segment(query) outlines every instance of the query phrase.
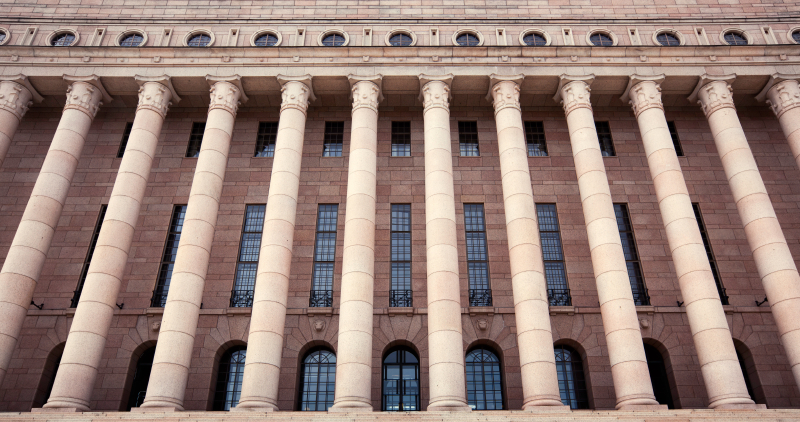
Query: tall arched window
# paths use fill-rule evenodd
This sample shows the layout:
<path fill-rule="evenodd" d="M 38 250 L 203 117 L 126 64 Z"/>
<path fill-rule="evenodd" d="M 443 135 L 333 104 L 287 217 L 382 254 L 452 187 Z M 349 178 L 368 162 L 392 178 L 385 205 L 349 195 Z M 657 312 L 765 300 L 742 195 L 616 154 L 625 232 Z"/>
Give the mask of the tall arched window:
<path fill-rule="evenodd" d="M 63 343 L 54 347 L 49 354 L 45 362 L 40 380 L 34 397 L 33 406 L 35 408 L 41 407 L 46 404 L 51 394 L 62 356 L 65 344 Z"/>
<path fill-rule="evenodd" d="M 469 352 L 466 356 L 466 372 L 468 403 L 473 410 L 503 410 L 502 376 L 499 357 L 488 348 L 480 347 Z"/>
<path fill-rule="evenodd" d="M 400 347 L 394 349 L 387 354 L 383 361 L 382 380 L 382 411 L 415 411 L 420 410 L 420 389 L 419 360 L 415 353 L 406 347 Z"/>
<path fill-rule="evenodd" d="M 648 344 L 644 344 L 645 352 L 653 390 L 658 403 L 667 405 L 669 409 L 674 409 L 674 405 L 671 392 L 665 364 L 663 357 L 659 351 L 653 346 Z"/>
<path fill-rule="evenodd" d="M 148 385 L 153 362 L 155 350 L 155 346 L 148 349 L 143 353 L 140 356 L 137 362 L 131 387 L 127 409 L 128 410 L 134 407 L 139 407 L 144 401 Z"/>
<path fill-rule="evenodd" d="M 314 349 L 306 355 L 303 361 L 301 369 L 301 385 L 299 410 L 304 411 L 326 411 L 333 405 L 334 397 L 335 380 L 336 358 L 333 353 L 325 349 Z"/>
<path fill-rule="evenodd" d="M 554 347 L 557 372 L 561 399 L 563 404 L 570 406 L 571 409 L 589 409 L 588 396 L 582 360 L 580 354 L 570 347 L 563 345 L 558 345 Z"/>
<path fill-rule="evenodd" d="M 237 346 L 227 350 L 220 360 L 217 382 L 213 406 L 213 410 L 220 411 L 233 409 L 238 403 L 240 398 L 242 386 L 242 379 L 244 371 L 246 352 L 246 348 L 242 346 Z"/>
<path fill-rule="evenodd" d="M 737 356 L 744 379 L 748 393 L 753 401 L 759 404 L 766 404 L 763 391 L 752 354 L 744 343 L 734 339 L 734 345 Z"/>

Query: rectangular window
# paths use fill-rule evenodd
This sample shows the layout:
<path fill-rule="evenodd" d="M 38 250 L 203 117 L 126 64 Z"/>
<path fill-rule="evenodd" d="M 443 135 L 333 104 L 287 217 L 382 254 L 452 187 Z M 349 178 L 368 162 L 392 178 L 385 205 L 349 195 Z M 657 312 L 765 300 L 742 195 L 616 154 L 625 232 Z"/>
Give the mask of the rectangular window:
<path fill-rule="evenodd" d="M 524 123 L 525 134 L 527 146 L 528 156 L 548 156 L 544 130 L 543 122 L 532 121 L 528 121 Z"/>
<path fill-rule="evenodd" d="M 458 122 L 460 152 L 460 156 L 479 156 L 479 147 L 477 122 L 473 121 L 466 122 Z"/>
<path fill-rule="evenodd" d="M 126 123 L 126 127 L 125 127 L 119 148 L 117 154 L 117 158 L 123 157 L 132 129 L 133 122 L 128 122 L 130 123 Z"/>
<path fill-rule="evenodd" d="M 700 208 L 698 203 L 692 203 L 692 205 L 699 229 L 707 255 L 710 266 L 721 301 L 724 306 L 729 304 L 729 298 L 724 287 L 723 287 L 714 255 L 710 243 L 708 235 L 700 209 Z"/>
<path fill-rule="evenodd" d="M 278 122 L 259 122 L 256 146 L 254 157 L 273 157 L 274 155 L 276 141 L 278 128 Z"/>
<path fill-rule="evenodd" d="M 396 157 L 404 157 L 411 156 L 411 147 L 410 143 L 411 133 L 411 127 L 410 122 L 398 122 L 392 121 L 391 146 L 391 156 Z"/>
<path fill-rule="evenodd" d="M 536 204 L 541 243 L 541 247 L 547 284 L 549 302 L 551 306 L 571 306 L 570 292 L 567 281 L 563 251 L 556 206 L 555 204 Z"/>
<path fill-rule="evenodd" d="M 625 204 L 614 204 L 614 209 L 621 240 L 623 250 L 626 262 L 627 270 L 635 304 L 638 306 L 650 305 L 649 296 L 645 287 L 632 226 L 629 215 L 628 209 Z"/>
<path fill-rule="evenodd" d="M 391 280 L 390 307 L 412 307 L 411 264 L 411 206 L 408 204 L 391 204 Z"/>
<path fill-rule="evenodd" d="M 344 131 L 344 122 L 325 122 L 323 153 L 323 157 L 341 157 L 342 155 Z"/>
<path fill-rule="evenodd" d="M 464 204 L 465 224 L 469 286 L 470 306 L 492 306 L 492 298 L 489 274 L 487 240 L 486 235 L 483 204 Z"/>
<path fill-rule="evenodd" d="M 164 307 L 166 302 L 179 244 L 187 207 L 186 205 L 175 205 L 173 211 L 168 234 L 162 257 L 162 261 L 158 277 L 158 281 L 151 300 L 151 307 Z"/>
<path fill-rule="evenodd" d="M 596 129 L 599 143 L 601 151 L 603 157 L 616 156 L 612 138 L 611 133 L 609 122 L 595 122 Z"/>
<path fill-rule="evenodd" d="M 262 233 L 266 205 L 247 205 L 241 239 L 235 278 L 229 307 L 252 307 Z"/>
<path fill-rule="evenodd" d="M 329 204 L 327 205 L 319 205 L 318 212 L 312 280 L 312 288 L 309 307 L 332 307 L 332 295 L 336 246 L 338 209 L 338 205 Z"/>
<path fill-rule="evenodd" d="M 191 132 L 187 149 L 186 154 L 186 158 L 195 158 L 199 157 L 200 150 L 206 123 L 204 122 L 194 122 L 192 125 Z"/>
<path fill-rule="evenodd" d="M 90 242 L 88 251 L 81 271 L 77 288 L 74 292 L 70 308 L 76 308 L 78 304 L 85 281 L 87 277 L 93 254 L 95 249 L 108 205 L 101 205 L 100 211 Z"/>
<path fill-rule="evenodd" d="M 684 156 L 684 155 L 680 141 L 674 121 L 669 121 L 671 122 L 667 122 L 670 134 L 677 156 Z"/>

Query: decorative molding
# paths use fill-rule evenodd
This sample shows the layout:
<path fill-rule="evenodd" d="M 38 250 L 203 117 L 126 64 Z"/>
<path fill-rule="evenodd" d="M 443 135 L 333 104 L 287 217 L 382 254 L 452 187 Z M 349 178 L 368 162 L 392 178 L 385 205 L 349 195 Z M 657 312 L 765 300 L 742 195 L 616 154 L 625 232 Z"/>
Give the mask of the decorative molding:
<path fill-rule="evenodd" d="M 110 103 L 113 100 L 107 92 L 100 81 L 99 77 L 95 75 L 87 76 L 76 76 L 64 75 L 63 79 L 71 84 L 68 88 L 66 94 L 66 102 L 63 110 L 74 109 L 84 112 L 93 119 L 102 105 Z"/>
<path fill-rule="evenodd" d="M 486 99 L 493 103 L 495 114 L 506 108 L 514 108 L 521 111 L 520 102 L 520 85 L 525 75 L 504 76 L 493 74 L 490 77 L 490 89 Z"/>
<path fill-rule="evenodd" d="M 665 79 L 665 75 L 646 76 L 633 74 L 630 78 L 628 85 L 624 93 L 620 98 L 623 103 L 627 103 L 631 105 L 635 116 L 638 117 L 643 111 L 654 108 L 664 109 L 661 94 L 661 84 Z"/>
<path fill-rule="evenodd" d="M 735 74 L 733 75 L 715 76 L 703 74 L 700 79 L 692 94 L 688 98 L 690 102 L 695 102 L 700 105 L 707 118 L 719 109 L 729 108 L 736 109 L 733 101 L 731 84 L 736 78 Z"/>
<path fill-rule="evenodd" d="M 138 93 L 139 101 L 138 99 L 137 111 L 144 109 L 151 110 L 160 114 L 162 118 L 165 118 L 169 108 L 172 104 L 171 100 L 172 94 L 168 88 L 163 83 L 152 81 L 148 81 L 140 84 L 140 87 Z"/>
<path fill-rule="evenodd" d="M 450 93 L 450 89 L 453 78 L 452 74 L 441 76 L 436 76 L 420 75 L 421 92 L 419 97 L 423 104 L 424 109 L 423 112 L 424 113 L 433 108 L 442 108 L 449 111 Z"/>
<path fill-rule="evenodd" d="M 756 101 L 766 102 L 778 118 L 787 111 L 800 105 L 800 101 L 796 95 L 800 92 L 798 85 L 798 81 L 800 81 L 800 74 L 786 74 L 774 73 L 770 78 L 766 85 L 756 97 Z"/>
<path fill-rule="evenodd" d="M 590 87 L 594 80 L 594 74 L 583 76 L 560 75 L 559 86 L 553 101 L 562 105 L 567 116 L 573 111 L 580 108 L 586 108 L 592 110 L 590 99 Z"/>
<path fill-rule="evenodd" d="M 209 112 L 216 109 L 224 110 L 229 112 L 235 117 L 238 110 L 238 107 L 241 103 L 240 99 L 243 93 L 242 89 L 238 87 L 229 81 L 224 80 L 214 82 L 210 89 L 210 97 Z"/>
<path fill-rule="evenodd" d="M 4 80 L 0 82 L 0 109 L 5 110 L 15 115 L 20 120 L 22 119 L 29 108 L 33 104 L 31 92 L 22 85 L 13 81 Z"/>
<path fill-rule="evenodd" d="M 282 85 L 281 92 L 282 101 L 280 111 L 282 112 L 287 109 L 296 109 L 306 114 L 309 104 L 317 98 L 314 95 L 311 82 L 313 78 L 309 75 L 299 76 L 289 76 L 277 75 L 278 82 Z"/>
<path fill-rule="evenodd" d="M 353 75 L 349 75 L 348 80 L 351 86 L 351 91 L 353 103 L 352 108 L 353 113 L 360 108 L 367 108 L 372 109 L 376 114 L 378 111 L 378 105 L 383 99 L 382 91 L 381 87 L 382 83 L 382 75 L 370 76 L 366 77 Z"/>

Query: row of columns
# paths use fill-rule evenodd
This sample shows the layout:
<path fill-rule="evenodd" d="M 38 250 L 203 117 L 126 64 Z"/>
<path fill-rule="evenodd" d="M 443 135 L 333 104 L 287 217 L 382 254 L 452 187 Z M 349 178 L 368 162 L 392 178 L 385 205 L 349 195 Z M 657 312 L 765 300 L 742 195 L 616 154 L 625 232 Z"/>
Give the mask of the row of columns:
<path fill-rule="evenodd" d="M 163 120 L 171 103 L 179 101 L 168 77 L 135 77 L 141 88 L 134 123 L 50 398 L 44 408 L 88 410 Z M 665 118 L 659 87 L 665 77 L 633 75 L 621 100 L 629 102 L 637 118 L 711 408 L 756 408 L 750 400 Z M 146 397 L 141 410 L 182 409 L 236 111 L 247 99 L 238 77 L 206 77 L 212 89 L 209 111 Z M 617 409 L 647 409 L 657 405 L 653 393 L 590 102 L 591 76 L 562 76 L 555 99 L 563 105 L 567 119 L 617 401 Z M 282 105 L 257 275 L 241 398 L 237 410 L 276 411 L 306 114 L 313 95 L 310 76 L 277 78 L 282 86 Z M 469 411 L 466 398 L 449 109 L 451 76 L 420 76 L 424 128 L 430 410 Z M 489 97 L 495 110 L 525 410 L 561 405 L 555 366 L 546 287 L 519 101 L 521 76 L 491 76 Z M 372 332 L 378 104 L 381 100 L 381 77 L 352 76 L 353 116 L 347 199 L 335 401 L 331 411 L 371 411 Z M 736 114 L 730 85 L 735 76 L 703 76 L 689 99 L 699 103 L 708 121 L 796 381 L 800 384 L 800 278 Z M 101 103 L 111 101 L 97 76 L 64 78 L 71 83 L 62 117 L 0 275 L 0 378 L 6 373 L 91 123 Z M 800 166 L 800 78 L 775 74 L 761 95 L 776 112 Z M 3 154 L 31 100 L 41 99 L 24 77 L 0 79 L 0 149 Z"/>

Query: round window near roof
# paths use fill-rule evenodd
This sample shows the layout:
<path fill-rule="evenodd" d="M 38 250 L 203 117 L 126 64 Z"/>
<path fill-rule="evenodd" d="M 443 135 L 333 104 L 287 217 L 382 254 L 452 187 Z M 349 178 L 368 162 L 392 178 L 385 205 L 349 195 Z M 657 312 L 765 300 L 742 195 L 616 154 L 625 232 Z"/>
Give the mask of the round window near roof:
<path fill-rule="evenodd" d="M 137 47 L 143 45 L 144 38 L 142 34 L 134 32 L 132 32 L 123 36 L 119 41 L 119 45 L 123 47 Z"/>
<path fill-rule="evenodd" d="M 592 45 L 597 46 L 614 46 L 614 41 L 611 36 L 605 33 L 601 32 L 596 32 L 591 34 L 589 38 Z"/>
<path fill-rule="evenodd" d="M 480 38 L 474 33 L 467 32 L 461 34 L 456 37 L 456 43 L 460 46 L 476 46 L 480 45 Z"/>
<path fill-rule="evenodd" d="M 413 44 L 413 40 L 411 36 L 405 33 L 396 33 L 389 38 L 389 42 L 391 46 L 410 46 Z"/>
<path fill-rule="evenodd" d="M 334 32 L 327 35 L 322 38 L 322 46 L 345 46 L 346 39 L 342 33 Z"/>
<path fill-rule="evenodd" d="M 75 43 L 76 37 L 73 33 L 69 32 L 62 32 L 58 33 L 51 38 L 50 43 L 51 46 L 70 46 Z"/>
<path fill-rule="evenodd" d="M 665 32 L 657 34 L 656 38 L 659 44 L 663 46 L 677 46 L 681 45 L 680 39 L 675 35 L 671 33 Z"/>
<path fill-rule="evenodd" d="M 800 44 L 800 30 L 795 30 L 791 33 L 791 37 L 794 42 Z"/>
<path fill-rule="evenodd" d="M 256 38 L 254 42 L 255 46 L 267 47 L 276 46 L 279 42 L 278 38 L 275 34 L 269 33 L 263 33 Z"/>
<path fill-rule="evenodd" d="M 523 42 L 528 46 L 546 46 L 547 42 L 546 38 L 541 34 L 532 32 L 530 32 L 523 37 Z"/>
<path fill-rule="evenodd" d="M 191 47 L 204 47 L 208 46 L 211 42 L 211 35 L 204 33 L 198 33 L 191 36 L 188 40 L 187 45 Z"/>
<path fill-rule="evenodd" d="M 0 45 L 5 44 L 5 43 L 8 39 L 8 33 L 4 30 L 0 30 Z"/>
<path fill-rule="evenodd" d="M 724 40 L 728 45 L 737 46 L 748 45 L 749 43 L 747 37 L 743 33 L 736 31 L 726 31 L 723 36 Z"/>

